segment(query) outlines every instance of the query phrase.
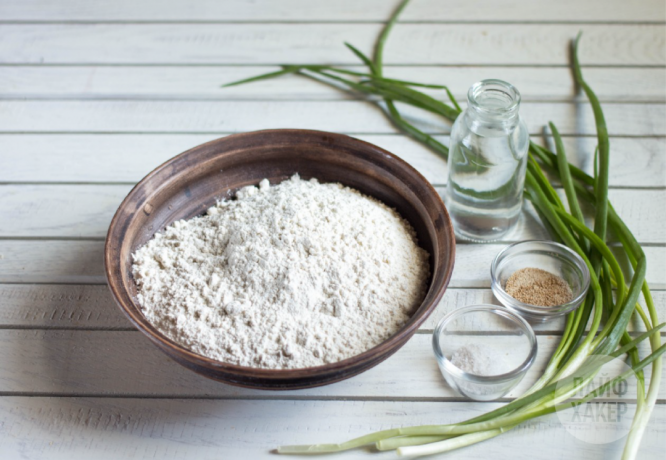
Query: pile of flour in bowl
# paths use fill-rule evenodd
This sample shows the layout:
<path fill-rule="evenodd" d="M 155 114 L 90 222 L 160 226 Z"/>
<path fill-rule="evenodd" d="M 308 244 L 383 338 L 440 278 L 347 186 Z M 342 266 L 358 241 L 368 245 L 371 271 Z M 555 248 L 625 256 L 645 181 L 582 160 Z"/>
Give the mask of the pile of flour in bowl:
<path fill-rule="evenodd" d="M 428 253 L 418 246 L 414 230 L 397 212 L 378 201 L 339 184 L 323 184 L 314 179 L 305 181 L 296 176 L 272 187 L 267 180 L 238 191 L 235 200 L 225 200 L 210 208 L 204 216 L 175 222 L 133 254 L 133 272 L 138 288 L 138 298 L 147 319 L 164 334 L 194 352 L 228 363 L 261 368 L 302 368 L 334 362 L 359 354 L 382 342 L 401 328 L 423 300 L 429 275 Z"/>

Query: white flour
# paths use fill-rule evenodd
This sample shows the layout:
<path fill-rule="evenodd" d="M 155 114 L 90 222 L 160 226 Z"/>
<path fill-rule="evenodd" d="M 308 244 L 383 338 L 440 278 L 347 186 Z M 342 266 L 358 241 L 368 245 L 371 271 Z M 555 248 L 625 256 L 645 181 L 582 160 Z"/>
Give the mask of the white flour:
<path fill-rule="evenodd" d="M 134 253 L 133 273 L 139 289 L 138 297 L 146 318 L 167 336 L 195 352 L 225 362 L 246 366 L 268 368 L 301 368 L 339 361 L 372 348 L 399 330 L 423 300 L 429 275 L 428 253 L 418 247 L 413 229 L 395 210 L 340 184 L 320 184 L 316 180 L 304 181 L 297 176 L 273 187 L 264 179 L 259 186 L 241 189 L 234 200 L 221 201 L 201 217 L 176 222 Z"/>

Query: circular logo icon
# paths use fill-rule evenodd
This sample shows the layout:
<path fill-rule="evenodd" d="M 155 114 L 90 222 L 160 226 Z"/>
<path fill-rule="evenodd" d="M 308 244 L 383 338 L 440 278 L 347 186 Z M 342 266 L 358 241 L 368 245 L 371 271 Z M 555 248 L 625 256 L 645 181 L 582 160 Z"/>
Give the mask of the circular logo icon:
<path fill-rule="evenodd" d="M 599 355 L 593 355 L 576 371 L 567 379 L 561 379 L 557 386 L 557 391 L 568 395 L 568 399 L 562 403 L 556 413 L 564 428 L 577 439 L 593 444 L 603 444 L 615 442 L 627 435 L 630 430 L 636 407 L 635 403 L 638 383 L 636 375 L 623 359 Z M 586 401 L 588 395 L 594 391 L 595 398 Z M 590 371 L 599 364 L 603 365 L 597 372 Z M 627 377 L 615 379 L 627 371 Z M 577 388 L 571 391 L 571 383 Z"/>

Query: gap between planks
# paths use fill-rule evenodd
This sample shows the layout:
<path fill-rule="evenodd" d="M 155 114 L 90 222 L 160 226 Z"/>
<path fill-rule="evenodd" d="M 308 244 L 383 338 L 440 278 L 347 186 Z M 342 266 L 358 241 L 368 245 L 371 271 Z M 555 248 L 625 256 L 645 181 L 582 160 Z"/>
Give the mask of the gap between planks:
<path fill-rule="evenodd" d="M 265 22 L 296 21 L 371 22 L 384 23 L 397 6 L 398 1 L 374 0 L 364 0 L 361 7 L 356 0 L 338 0 L 334 2 L 318 2 L 314 8 L 312 0 L 283 0 L 279 2 L 268 0 L 236 0 L 195 2 L 184 0 L 155 1 L 147 0 L 138 3 L 130 0 L 117 0 L 113 2 L 102 2 L 91 9 L 86 2 L 79 0 L 61 0 L 56 5 L 47 0 L 34 0 L 30 2 L 6 2 L 0 5 L 0 14 L 5 20 L 26 21 L 58 20 L 81 21 L 188 21 Z M 482 0 L 474 2 L 452 2 L 443 9 L 437 0 L 421 0 L 410 4 L 400 16 L 398 23 L 421 22 L 516 22 L 549 21 L 570 22 L 587 21 L 595 23 L 634 22 L 662 22 L 666 19 L 663 4 L 660 0 L 643 0 L 639 2 L 628 2 L 620 0 L 588 0 L 584 2 L 573 0 L 562 0 L 556 3 L 546 0 L 521 0 L 513 1 L 510 8 L 497 8 L 497 4 L 491 0 Z"/>
<path fill-rule="evenodd" d="M 180 400 L 187 401 L 191 400 L 216 401 L 311 401 L 334 402 L 338 401 L 371 402 L 391 402 L 440 403 L 469 403 L 472 401 L 464 397 L 378 397 L 369 396 L 355 397 L 351 396 L 337 397 L 303 396 L 224 396 L 194 395 L 190 396 L 177 394 L 169 395 L 136 394 L 104 395 L 93 393 L 79 393 L 65 394 L 18 392 L 0 392 L 0 398 L 73 398 L 118 399 L 167 400 Z M 610 404 L 617 403 L 636 404 L 638 400 L 629 398 L 625 399 L 609 398 L 597 402 Z M 480 404 L 509 403 L 517 398 L 506 398 L 502 397 L 491 401 L 476 401 Z M 658 399 L 654 402 L 659 405 L 666 405 L 666 399 Z M 572 403 L 579 399 L 571 399 Z"/>
<path fill-rule="evenodd" d="M 373 20 L 351 19 L 343 20 L 298 20 L 282 19 L 268 20 L 246 19 L 228 20 L 220 19 L 216 20 L 194 19 L 171 20 L 147 19 L 143 20 L 121 19 L 91 19 L 87 20 L 81 19 L 64 19 L 54 20 L 50 19 L 36 20 L 22 19 L 6 20 L 0 19 L 0 25 L 237 25 L 374 25 L 384 25 L 388 21 L 381 19 Z M 414 20 L 404 19 L 396 21 L 396 25 L 516 25 L 520 26 L 537 25 L 542 25 L 623 26 L 644 26 L 666 25 L 666 21 L 660 20 L 621 20 L 623 19 L 598 21 L 592 20 L 550 20 L 546 19 L 524 20 L 512 20 L 474 19 L 462 20 L 429 19 Z"/>
<path fill-rule="evenodd" d="M 219 68 L 232 68 L 241 67 L 255 68 L 271 66 L 274 68 L 282 64 L 269 62 L 249 63 L 168 63 L 105 63 L 101 62 L 95 63 L 77 63 L 73 62 L 57 63 L 22 63 L 0 62 L 0 67 L 14 68 L 18 67 L 49 68 L 60 67 L 69 68 L 92 67 L 115 68 L 113 67 L 146 68 L 164 67 L 169 68 L 200 68 L 204 67 Z M 415 68 L 434 67 L 447 69 L 456 68 L 485 68 L 538 69 L 571 69 L 571 64 L 519 64 L 501 63 L 495 64 L 473 63 L 440 63 L 436 64 L 426 63 L 391 63 L 383 66 L 387 68 Z M 666 69 L 666 64 L 581 64 L 581 69 Z M 354 63 L 340 62 L 327 62 L 326 65 L 344 68 L 350 68 L 358 65 Z"/>
<path fill-rule="evenodd" d="M 0 186 L 18 185 L 33 186 L 106 186 L 134 186 L 138 183 L 135 181 L 124 181 L 119 181 L 69 181 L 0 181 Z M 666 185 L 662 186 L 639 186 L 609 185 L 609 190 L 648 190 L 660 191 L 666 189 Z M 446 187 L 446 183 L 431 183 L 432 187 L 441 188 Z M 555 190 L 562 190 L 561 186 L 556 186 Z M 12 239 L 29 238 L 17 236 Z M 49 237 L 49 239 L 57 239 L 57 237 Z"/>

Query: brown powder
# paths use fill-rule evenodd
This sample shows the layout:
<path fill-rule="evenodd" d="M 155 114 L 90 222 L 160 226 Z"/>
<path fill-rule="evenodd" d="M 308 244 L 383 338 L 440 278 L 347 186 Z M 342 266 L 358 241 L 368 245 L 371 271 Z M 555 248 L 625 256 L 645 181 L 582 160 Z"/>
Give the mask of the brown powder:
<path fill-rule="evenodd" d="M 556 306 L 570 301 L 573 297 L 570 286 L 560 277 L 543 270 L 536 268 L 524 268 L 513 273 L 509 278 L 505 287 L 505 291 L 514 298 L 524 303 L 537 306 Z"/>

